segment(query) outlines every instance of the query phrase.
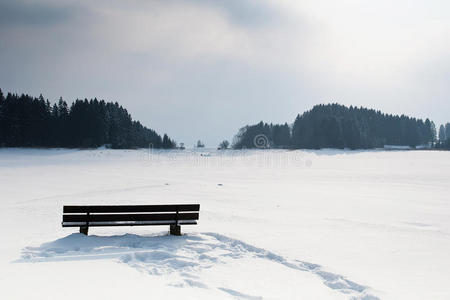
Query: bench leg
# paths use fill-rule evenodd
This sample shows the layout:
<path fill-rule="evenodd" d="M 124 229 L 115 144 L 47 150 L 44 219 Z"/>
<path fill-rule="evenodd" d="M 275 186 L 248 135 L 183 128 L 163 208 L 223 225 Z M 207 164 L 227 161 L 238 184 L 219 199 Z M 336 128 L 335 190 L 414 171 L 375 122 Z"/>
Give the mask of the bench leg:
<path fill-rule="evenodd" d="M 181 226 L 179 225 L 170 225 L 170 235 L 174 235 L 179 236 L 181 235 Z"/>
<path fill-rule="evenodd" d="M 80 227 L 80 228 L 79 232 L 85 235 L 88 235 L 88 227 Z"/>

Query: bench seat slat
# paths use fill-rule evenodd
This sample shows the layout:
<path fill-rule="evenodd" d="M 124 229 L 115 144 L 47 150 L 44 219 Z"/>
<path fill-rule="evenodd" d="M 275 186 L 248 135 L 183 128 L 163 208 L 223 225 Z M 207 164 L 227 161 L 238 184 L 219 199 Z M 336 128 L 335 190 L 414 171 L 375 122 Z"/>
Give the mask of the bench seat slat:
<path fill-rule="evenodd" d="M 172 212 L 181 211 L 179 212 L 200 211 L 200 204 L 179 204 L 177 205 L 94 205 L 72 206 L 64 206 L 63 213 L 120 213 L 126 213 L 151 212 Z"/>
<path fill-rule="evenodd" d="M 131 222 L 133 221 L 115 222 L 95 222 L 89 223 L 89 227 L 118 226 L 140 226 L 163 225 L 172 225 L 176 223 L 176 222 L 172 220 L 167 220 L 169 221 L 137 221 Z M 85 225 L 85 222 L 63 222 L 61 227 L 81 227 Z M 178 222 L 178 225 L 197 225 L 197 221 L 195 220 L 183 220 Z"/>
<path fill-rule="evenodd" d="M 73 214 L 75 215 L 67 214 L 63 215 L 63 222 L 100 222 L 123 221 L 164 221 L 168 220 L 172 221 L 177 220 L 197 220 L 199 217 L 199 213 L 179 213 L 178 215 L 175 213 L 159 213 L 157 214 L 90 214 L 88 217 L 87 214 Z"/>

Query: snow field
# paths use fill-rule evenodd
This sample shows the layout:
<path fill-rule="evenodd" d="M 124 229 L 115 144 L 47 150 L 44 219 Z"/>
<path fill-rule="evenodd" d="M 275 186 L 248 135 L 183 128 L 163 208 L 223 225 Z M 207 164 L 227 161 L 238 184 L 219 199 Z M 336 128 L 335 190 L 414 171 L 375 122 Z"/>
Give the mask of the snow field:
<path fill-rule="evenodd" d="M 215 151 L 75 150 L 0 149 L 0 180 L 3 208 L 0 213 L 3 243 L 0 249 L 0 289 L 10 299 L 59 299 L 61 295 L 73 300 L 88 295 L 103 295 L 115 300 L 130 296 L 159 295 L 168 298 L 182 297 L 190 299 L 350 299 L 449 299 L 450 293 L 447 282 L 450 268 L 450 202 L 450 154 L 446 152 L 422 151 L 342 151 L 332 150 L 310 151 Z M 182 226 L 183 237 L 167 237 L 165 227 L 143 227 L 91 228 L 89 237 L 80 236 L 75 228 L 61 228 L 62 205 L 67 204 L 146 204 L 152 203 L 201 203 L 199 226 Z"/>

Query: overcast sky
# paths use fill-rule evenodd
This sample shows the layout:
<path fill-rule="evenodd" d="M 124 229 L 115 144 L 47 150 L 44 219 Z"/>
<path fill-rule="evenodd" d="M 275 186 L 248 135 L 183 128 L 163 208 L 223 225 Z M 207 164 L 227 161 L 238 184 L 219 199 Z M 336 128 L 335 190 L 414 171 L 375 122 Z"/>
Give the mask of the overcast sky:
<path fill-rule="evenodd" d="M 231 139 L 241 126 L 259 121 L 292 123 L 297 114 L 309 109 L 315 104 L 335 102 L 379 109 L 385 112 L 432 119 L 438 124 L 450 120 L 450 1 L 444 0 L 187 0 L 120 0 L 72 1 L 0 0 L 0 88 L 5 92 L 28 93 L 37 96 L 41 93 L 52 102 L 61 96 L 70 102 L 77 98 L 96 98 L 120 102 L 138 121 L 191 147 L 199 138 L 213 148 L 223 139 Z"/>

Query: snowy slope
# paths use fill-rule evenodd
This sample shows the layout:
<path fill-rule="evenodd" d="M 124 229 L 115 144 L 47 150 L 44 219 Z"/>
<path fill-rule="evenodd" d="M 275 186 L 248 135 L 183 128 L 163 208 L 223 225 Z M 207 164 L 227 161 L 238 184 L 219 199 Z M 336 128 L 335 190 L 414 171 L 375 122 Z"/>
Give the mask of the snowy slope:
<path fill-rule="evenodd" d="M 341 151 L 333 150 L 311 151 L 231 151 L 63 150 L 0 149 L 0 179 L 2 206 L 0 221 L 3 242 L 0 251 L 0 293 L 11 299 L 74 299 L 149 297 L 204 299 L 450 299 L 450 290 L 447 283 L 450 273 L 450 153 L 427 151 Z M 182 226 L 183 237 L 166 236 L 166 227 L 150 227 L 92 228 L 88 237 L 79 235 L 76 228 L 61 228 L 62 204 L 154 204 L 159 203 L 201 203 L 199 226 Z"/>

